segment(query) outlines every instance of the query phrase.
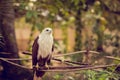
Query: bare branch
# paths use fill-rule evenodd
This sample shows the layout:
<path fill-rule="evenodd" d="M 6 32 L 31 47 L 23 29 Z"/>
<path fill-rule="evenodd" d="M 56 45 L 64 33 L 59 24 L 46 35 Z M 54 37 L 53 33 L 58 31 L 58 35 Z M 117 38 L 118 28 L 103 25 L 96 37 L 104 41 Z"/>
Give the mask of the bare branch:
<path fill-rule="evenodd" d="M 75 66 L 71 66 L 57 67 L 52 67 L 52 66 L 48 68 L 50 69 L 46 68 L 41 68 L 43 69 L 39 68 L 39 70 L 43 71 L 52 72 L 56 72 L 54 71 L 58 72 L 62 72 L 65 71 L 69 72 L 83 70 L 93 69 L 102 68 L 114 66 L 119 66 L 115 64 L 110 64 L 112 65 L 97 65 L 99 66 L 87 65 Z M 4 61 L 12 65 L 22 68 L 30 70 L 31 70 L 33 69 L 20 65 L 15 63 L 7 60 L 8 59 L 3 58 L 0 58 L 0 60 Z"/>
<path fill-rule="evenodd" d="M 53 60 L 65 63 L 67 64 L 70 63 L 78 65 L 89 65 L 86 63 L 77 62 L 73 61 L 65 60 L 64 61 L 60 59 L 55 58 L 55 56 L 51 59 Z M 23 53 L 23 54 L 32 55 L 31 52 L 26 52 L 28 51 L 24 52 Z M 58 56 L 64 56 L 62 54 Z M 68 52 L 67 54 L 69 54 Z M 56 54 L 56 56 L 57 56 L 57 55 Z"/>
<path fill-rule="evenodd" d="M 13 53 L 4 52 L 0 52 L 0 54 L 7 55 L 11 55 Z"/>
<path fill-rule="evenodd" d="M 56 55 L 53 55 L 53 57 L 57 57 L 66 56 L 77 54 L 82 53 L 86 53 L 88 51 L 85 50 L 83 51 L 79 51 L 68 53 Z M 31 52 L 29 52 L 25 51 L 24 53 L 23 51 L 23 54 L 32 55 Z M 89 51 L 89 53 L 99 54 L 99 52 L 95 51 Z"/>
<path fill-rule="evenodd" d="M 57 55 L 52 56 L 55 57 L 67 56 L 77 54 L 82 53 L 86 53 L 88 51 L 85 50 L 83 51 L 78 51 L 69 53 Z M 89 51 L 89 53 L 99 54 L 99 52 L 93 51 Z"/>
<path fill-rule="evenodd" d="M 89 65 L 86 63 L 84 63 L 72 61 L 66 60 L 62 61 L 61 59 L 53 58 L 51 59 L 53 60 L 65 63 L 70 63 L 78 65 Z"/>
<path fill-rule="evenodd" d="M 105 58 L 116 60 L 120 61 L 120 58 L 115 57 L 111 56 L 105 56 Z"/>
<path fill-rule="evenodd" d="M 87 67 L 83 66 L 85 67 L 78 66 L 74 66 L 73 68 L 69 66 L 61 67 L 49 67 L 49 69 L 46 69 L 46 68 L 40 71 L 45 71 L 52 72 L 56 71 L 57 72 L 67 72 L 65 71 L 70 72 L 84 70 L 92 69 L 103 68 L 108 67 L 117 66 L 119 65 L 113 64 L 110 65 L 105 65 L 91 66 L 85 66 Z"/>
<path fill-rule="evenodd" d="M 25 51 L 21 53 L 28 55 L 32 55 L 32 53 L 27 51 Z"/>
<path fill-rule="evenodd" d="M 8 63 L 21 68 L 28 69 L 27 67 L 23 66 L 20 65 L 13 62 L 9 61 L 8 60 L 4 58 L 0 58 L 0 60 L 4 61 Z"/>
<path fill-rule="evenodd" d="M 33 60 L 30 58 L 1 58 L 4 59 L 11 61 L 15 61 L 24 60 Z"/>

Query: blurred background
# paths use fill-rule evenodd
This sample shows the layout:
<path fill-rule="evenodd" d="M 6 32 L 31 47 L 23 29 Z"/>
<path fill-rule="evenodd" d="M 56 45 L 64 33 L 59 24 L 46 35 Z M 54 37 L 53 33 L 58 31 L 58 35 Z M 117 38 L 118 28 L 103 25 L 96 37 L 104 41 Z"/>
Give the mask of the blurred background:
<path fill-rule="evenodd" d="M 26 55 L 22 54 L 23 51 L 27 51 L 31 52 L 31 47 L 35 38 L 36 38 L 45 27 L 50 27 L 53 29 L 54 41 L 55 49 L 54 53 L 57 55 L 58 54 L 66 54 L 70 52 L 86 50 L 88 50 L 97 51 L 101 53 L 99 55 L 90 53 L 86 58 L 86 54 L 77 54 L 65 57 L 60 57 L 58 58 L 65 60 L 63 59 L 70 60 L 94 65 L 101 64 L 111 64 L 113 63 L 118 65 L 119 61 L 107 59 L 103 57 L 106 56 L 113 56 L 119 58 L 120 56 L 120 1 L 118 0 L 1 0 L 0 3 L 0 50 L 1 54 L 0 54 L 2 57 L 13 58 L 11 57 L 18 58 L 31 58 L 31 56 Z M 98 80 L 118 80 L 120 76 L 117 72 L 114 76 L 114 71 L 120 72 L 120 68 L 119 66 L 117 67 L 107 68 L 104 70 L 97 71 L 91 70 L 84 70 L 76 72 L 72 72 L 58 73 L 57 72 L 47 73 L 43 78 L 43 80 Z M 15 75 L 12 73 L 4 72 L 6 65 L 1 62 L 1 67 L 2 65 L 3 69 L 1 69 L 1 75 L 3 78 L 3 73 L 11 80 L 15 80 L 15 78 L 6 75 L 11 74 Z M 31 67 L 31 61 L 21 61 L 20 64 L 25 65 L 23 66 Z M 59 63 L 52 61 L 53 66 L 67 66 L 64 64 Z M 24 77 L 23 74 L 20 80 L 29 80 L 28 77 L 30 76 Z M 15 53 L 10 55 L 6 54 L 3 54 L 3 52 L 11 53 Z M 9 65 L 7 65 L 7 67 L 12 67 Z M 12 70 L 7 68 L 8 69 L 7 71 Z M 5 80 L 9 80 L 7 79 L 2 79 Z M 21 73 L 23 73 L 22 70 Z M 20 62 L 15 62 L 18 63 Z"/>

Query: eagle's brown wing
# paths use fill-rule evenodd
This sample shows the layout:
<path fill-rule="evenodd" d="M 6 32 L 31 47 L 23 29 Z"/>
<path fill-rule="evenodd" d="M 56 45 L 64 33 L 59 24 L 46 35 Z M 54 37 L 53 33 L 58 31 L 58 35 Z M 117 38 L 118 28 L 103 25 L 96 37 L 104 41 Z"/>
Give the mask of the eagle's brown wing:
<path fill-rule="evenodd" d="M 36 38 L 33 44 L 33 46 L 32 46 L 32 65 L 36 66 L 37 63 L 38 63 L 37 56 L 38 55 L 38 48 L 39 48 L 39 46 L 37 42 L 38 42 L 39 37 Z M 44 71 L 35 70 L 35 71 L 32 72 L 36 75 L 36 77 L 42 77 L 46 73 Z M 44 60 L 41 60 L 39 63 L 42 63 L 41 61 L 44 61 Z M 36 74 L 35 74 L 36 73 Z M 35 77 L 35 76 L 34 77 Z"/>
<path fill-rule="evenodd" d="M 36 66 L 37 62 L 38 49 L 39 46 L 37 42 L 38 42 L 38 38 L 40 37 L 37 37 L 34 42 L 32 48 L 32 65 Z"/>

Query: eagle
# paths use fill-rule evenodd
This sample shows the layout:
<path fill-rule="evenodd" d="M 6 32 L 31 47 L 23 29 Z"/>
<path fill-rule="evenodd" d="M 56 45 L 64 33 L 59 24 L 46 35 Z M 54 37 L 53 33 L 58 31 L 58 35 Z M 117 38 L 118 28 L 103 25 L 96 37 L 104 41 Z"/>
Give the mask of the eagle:
<path fill-rule="evenodd" d="M 46 73 L 43 71 L 37 70 L 36 67 L 37 65 L 39 68 L 48 67 L 48 64 L 50 64 L 52 56 L 53 50 L 53 44 L 54 40 L 53 42 L 52 29 L 50 28 L 46 28 L 42 30 L 42 31 L 34 41 L 32 48 L 32 60 L 33 72 L 34 76 L 38 77 L 37 78 L 41 77 Z"/>

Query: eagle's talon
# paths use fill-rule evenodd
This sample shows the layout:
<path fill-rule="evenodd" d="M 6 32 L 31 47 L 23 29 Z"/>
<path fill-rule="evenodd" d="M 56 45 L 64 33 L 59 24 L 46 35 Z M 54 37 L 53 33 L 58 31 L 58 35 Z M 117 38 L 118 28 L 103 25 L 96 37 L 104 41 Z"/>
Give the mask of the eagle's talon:
<path fill-rule="evenodd" d="M 47 63 L 45 66 L 48 70 L 49 68 L 48 64 Z"/>

